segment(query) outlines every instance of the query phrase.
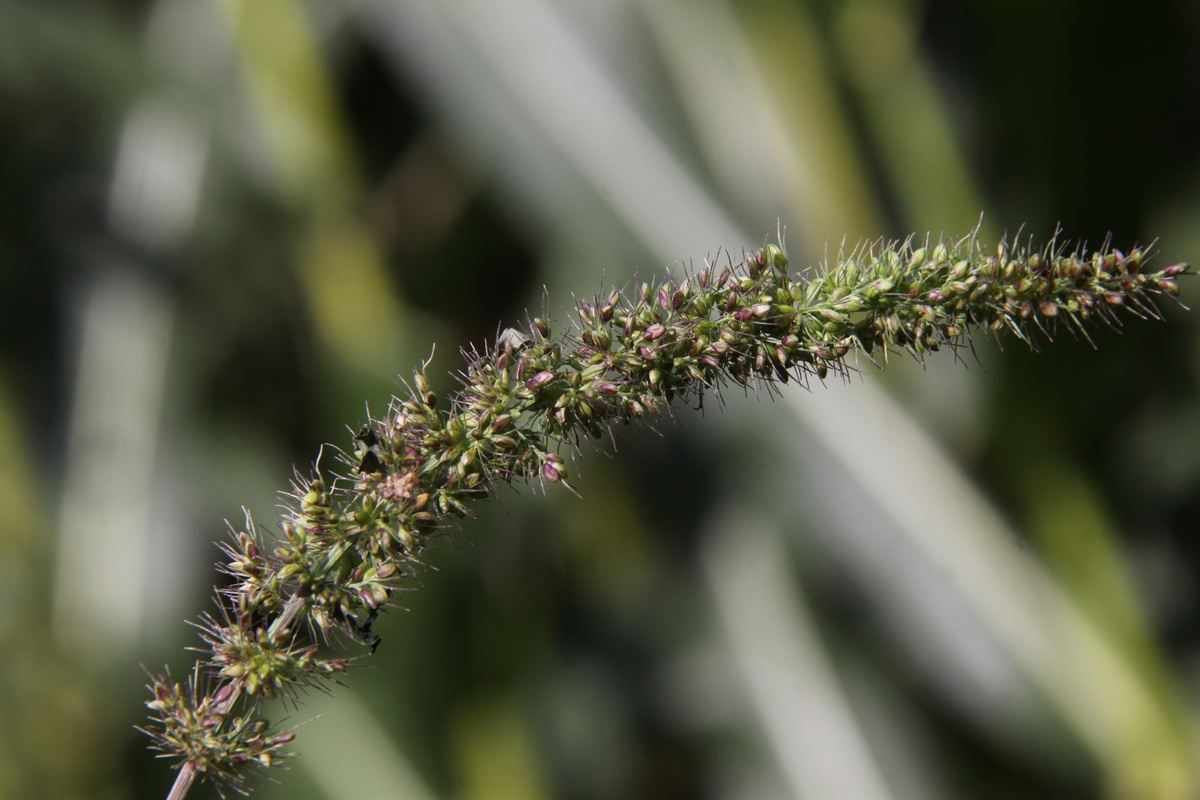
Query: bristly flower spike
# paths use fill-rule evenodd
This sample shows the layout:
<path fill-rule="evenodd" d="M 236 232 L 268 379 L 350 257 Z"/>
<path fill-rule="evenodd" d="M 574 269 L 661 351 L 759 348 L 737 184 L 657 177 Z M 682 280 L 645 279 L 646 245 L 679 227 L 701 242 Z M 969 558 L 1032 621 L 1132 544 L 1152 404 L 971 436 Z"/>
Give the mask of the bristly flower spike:
<path fill-rule="evenodd" d="M 428 361 L 414 374 L 406 397 L 394 400 L 383 419 L 368 419 L 343 458 L 349 474 L 298 476 L 285 500 L 279 535 L 269 536 L 249 517 L 223 546 L 230 584 L 215 595 L 220 613 L 200 619 L 203 659 L 184 688 L 165 674 L 151 678 L 151 745 L 176 762 L 179 775 L 169 800 L 181 800 L 196 777 L 213 779 L 219 786 L 246 793 L 249 769 L 278 764 L 293 733 L 274 733 L 258 713 L 262 700 L 325 688 L 346 671 L 351 659 L 326 656 L 327 644 L 339 634 L 373 649 L 380 643 L 371 624 L 415 572 L 429 543 L 504 483 L 520 481 L 571 487 L 562 450 L 575 451 L 582 438 L 597 440 L 614 425 L 634 423 L 731 385 L 748 390 L 848 373 L 851 353 L 878 361 L 899 350 L 915 356 L 962 344 L 971 329 L 1010 334 L 1030 344 L 1062 327 L 1086 338 L 1091 325 L 1118 326 L 1121 312 L 1154 319 L 1156 295 L 1179 296 L 1177 279 L 1190 269 L 1183 263 L 1150 272 L 1148 249 L 1069 248 L 1057 235 L 1043 248 L 1004 240 L 992 251 L 981 246 L 975 231 L 962 239 L 863 243 L 810 277 L 790 273 L 783 246 L 768 245 L 723 268 L 706 262 L 701 271 L 587 299 L 558 338 L 542 318 L 530 319 L 527 331 L 506 330 L 485 353 L 473 353 L 456 392 L 442 402 L 425 376 Z"/>

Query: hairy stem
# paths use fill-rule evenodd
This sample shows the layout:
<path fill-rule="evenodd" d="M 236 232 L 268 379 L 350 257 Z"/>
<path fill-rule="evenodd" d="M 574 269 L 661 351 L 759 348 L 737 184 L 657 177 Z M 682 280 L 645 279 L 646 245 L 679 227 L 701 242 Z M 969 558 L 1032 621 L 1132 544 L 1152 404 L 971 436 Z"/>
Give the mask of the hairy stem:
<path fill-rule="evenodd" d="M 191 787 L 196 775 L 196 765 L 192 762 L 184 762 L 178 771 L 177 776 L 167 797 L 167 800 L 182 800 L 187 794 Z"/>

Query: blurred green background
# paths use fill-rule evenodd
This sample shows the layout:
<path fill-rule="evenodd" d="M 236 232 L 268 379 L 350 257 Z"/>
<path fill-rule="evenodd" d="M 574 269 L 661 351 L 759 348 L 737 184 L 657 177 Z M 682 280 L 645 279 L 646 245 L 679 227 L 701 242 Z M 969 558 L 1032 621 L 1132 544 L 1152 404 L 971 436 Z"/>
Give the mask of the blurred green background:
<path fill-rule="evenodd" d="M 269 525 L 280 489 L 329 442 L 341 446 L 422 359 L 450 390 L 465 348 L 544 310 L 561 320 L 569 298 L 677 264 L 739 255 L 785 231 L 793 266 L 815 265 L 845 240 L 929 231 L 961 236 L 979 221 L 991 242 L 1005 230 L 1045 240 L 1060 222 L 1068 237 L 1125 247 L 1159 238 L 1159 264 L 1200 258 L 1200 5 L 1183 0 L 513 0 L 7 0 L 0 12 L 0 798 L 159 798 L 174 774 L 145 750 L 142 664 L 187 673 L 197 636 L 183 621 L 209 609 L 217 541 L 244 506 Z M 582 497 L 520 487 L 431 551 L 431 566 L 382 624 L 380 650 L 334 694 L 271 715 L 305 725 L 293 763 L 258 798 L 865 800 L 1027 799 L 1183 800 L 1200 797 L 1200 366 L 1197 319 L 1170 306 L 1164 318 L 1041 348 L 978 337 L 972 352 L 863 370 L 863 379 L 763 400 L 730 396 L 617 435 L 571 467 Z"/>

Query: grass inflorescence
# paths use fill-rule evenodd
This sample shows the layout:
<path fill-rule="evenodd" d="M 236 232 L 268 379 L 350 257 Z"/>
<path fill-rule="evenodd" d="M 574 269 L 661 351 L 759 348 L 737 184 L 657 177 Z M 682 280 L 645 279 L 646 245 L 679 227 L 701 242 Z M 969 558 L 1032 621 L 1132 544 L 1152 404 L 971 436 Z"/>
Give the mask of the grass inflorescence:
<path fill-rule="evenodd" d="M 584 438 L 599 439 L 612 425 L 652 418 L 682 401 L 733 386 L 753 389 L 847 372 L 849 356 L 859 352 L 877 363 L 898 350 L 918 356 L 962 343 L 971 329 L 1012 334 L 1031 344 L 1063 327 L 1086 338 L 1092 325 L 1119 325 L 1121 311 L 1156 318 L 1155 295 L 1179 295 L 1176 278 L 1190 269 L 1185 263 L 1148 271 L 1149 250 L 1066 248 L 1057 238 L 1040 248 L 1003 241 L 989 252 L 972 235 L 960 240 L 883 242 L 862 245 L 808 276 L 791 274 L 782 247 L 770 245 L 742 259 L 608 292 L 577 304 L 568 328 L 555 337 L 547 321 L 532 318 L 524 332 L 509 329 L 484 353 L 472 352 L 460 389 L 443 400 L 432 391 L 423 365 L 414 375 L 406 398 L 394 399 L 386 415 L 361 427 L 342 476 L 315 470 L 294 482 L 277 535 L 267 533 L 248 518 L 223 547 L 231 584 L 217 593 L 218 612 L 199 621 L 204 655 L 184 689 L 165 673 L 152 679 L 152 745 L 178 762 L 177 799 L 197 776 L 244 793 L 248 768 L 277 764 L 294 734 L 274 732 L 256 713 L 264 697 L 296 701 L 299 690 L 326 686 L 345 672 L 353 659 L 330 655 L 330 641 L 350 639 L 374 650 L 372 623 L 395 592 L 423 566 L 423 554 L 432 539 L 469 513 L 468 508 L 513 481 L 569 485 L 566 461 Z"/>

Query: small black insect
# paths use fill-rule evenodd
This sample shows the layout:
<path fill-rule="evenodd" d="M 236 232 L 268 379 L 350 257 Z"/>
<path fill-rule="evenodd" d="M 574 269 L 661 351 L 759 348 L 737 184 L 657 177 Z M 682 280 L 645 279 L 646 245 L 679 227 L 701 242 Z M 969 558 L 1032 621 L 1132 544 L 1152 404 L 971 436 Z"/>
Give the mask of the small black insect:
<path fill-rule="evenodd" d="M 381 441 L 372 427 L 368 424 L 364 424 L 354 439 L 359 443 L 358 453 L 360 457 L 359 474 L 382 472 L 384 468 L 380 449 Z"/>
<path fill-rule="evenodd" d="M 370 612 L 366 620 L 363 624 L 357 626 L 356 632 L 361 643 L 370 647 L 373 656 L 382 640 L 381 636 L 373 634 L 372 630 L 372 626 L 379 613 L 379 608 L 373 608 Z"/>
<path fill-rule="evenodd" d="M 369 612 L 365 621 L 360 624 L 354 616 L 346 614 L 339 609 L 334 609 L 333 615 L 342 630 L 355 641 L 371 648 L 371 653 L 374 654 L 382 640 L 382 637 L 372 632 L 372 627 L 380 612 L 380 608 L 373 608 Z"/>

